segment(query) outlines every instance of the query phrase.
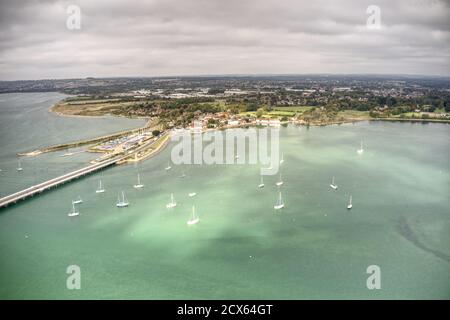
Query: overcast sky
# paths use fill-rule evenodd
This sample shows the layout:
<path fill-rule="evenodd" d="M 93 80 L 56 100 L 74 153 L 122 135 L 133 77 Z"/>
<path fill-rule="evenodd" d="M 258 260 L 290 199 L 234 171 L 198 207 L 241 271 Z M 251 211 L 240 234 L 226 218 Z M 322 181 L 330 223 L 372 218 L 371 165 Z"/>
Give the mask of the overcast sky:
<path fill-rule="evenodd" d="M 1 80 L 125 76 L 154 76 L 228 74 L 368 73 L 450 75 L 450 0 L 207 0 L 94 0 L 59 1 L 55 0 L 0 0 L 0 76 Z M 71 4 L 78 5 L 81 10 L 81 30 L 69 30 L 66 25 L 67 7 Z M 373 3 L 381 8 L 381 29 L 367 29 L 367 7 Z"/>

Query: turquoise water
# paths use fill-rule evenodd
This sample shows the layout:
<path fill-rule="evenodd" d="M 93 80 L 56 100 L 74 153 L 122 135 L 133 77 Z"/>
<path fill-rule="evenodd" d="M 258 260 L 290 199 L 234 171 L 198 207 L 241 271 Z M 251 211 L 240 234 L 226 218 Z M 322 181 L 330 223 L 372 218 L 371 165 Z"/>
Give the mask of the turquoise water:
<path fill-rule="evenodd" d="M 292 126 L 280 130 L 280 142 L 285 161 L 282 167 L 284 182 L 282 189 L 286 206 L 280 213 L 272 210 L 277 197 L 276 176 L 265 178 L 266 187 L 259 190 L 259 165 L 172 165 L 173 170 L 165 171 L 172 144 L 158 155 L 140 164 L 114 167 L 0 211 L 0 298 L 93 299 L 105 298 L 132 299 L 337 299 L 389 299 L 450 299 L 450 279 L 449 126 L 444 124 L 420 124 L 377 122 L 362 122 L 357 124 L 309 128 Z M 66 290 L 66 267 L 75 264 L 81 267 L 81 290 Z M 377 264 L 381 269 L 381 290 L 367 290 L 366 267 Z M 84 201 L 79 207 L 80 216 L 74 219 L 67 218 L 72 199 L 80 195 Z M 119 190 L 124 190 L 131 204 L 129 208 L 119 209 L 114 206 Z M 194 203 L 201 221 L 194 228 L 185 225 Z M 138 170 L 146 188 L 139 190 L 132 189 Z M 173 192 L 179 206 L 171 210 L 165 209 Z M 356 154 L 360 139 L 364 138 L 365 152 L 361 157 Z M 100 177 L 106 190 L 104 194 L 94 193 Z M 336 176 L 338 190 L 334 191 L 329 187 L 331 176 Z M 353 210 L 347 211 L 346 206 L 349 194 L 353 194 Z M 189 198 L 188 192 L 197 192 L 197 197 Z M 44 158 L 36 157 L 35 162 L 43 162 Z"/>

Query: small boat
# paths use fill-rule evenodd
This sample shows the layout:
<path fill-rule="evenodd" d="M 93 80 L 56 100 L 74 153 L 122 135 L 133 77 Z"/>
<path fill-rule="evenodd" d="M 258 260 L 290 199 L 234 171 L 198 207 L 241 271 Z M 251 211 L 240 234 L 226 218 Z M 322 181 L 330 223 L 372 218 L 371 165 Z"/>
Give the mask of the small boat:
<path fill-rule="evenodd" d="M 347 206 L 348 211 L 349 210 L 352 209 L 352 195 L 350 195 L 349 202 Z"/>
<path fill-rule="evenodd" d="M 275 205 L 274 204 L 274 209 L 277 210 L 284 208 L 284 202 L 282 198 L 281 192 L 280 190 L 278 199 L 277 201 Z"/>
<path fill-rule="evenodd" d="M 121 200 L 120 195 L 118 195 L 118 199 L 116 205 L 118 207 L 126 207 L 130 204 L 129 203 L 126 198 L 124 193 L 122 190 L 122 198 Z"/>
<path fill-rule="evenodd" d="M 282 152 L 281 157 L 280 164 L 283 164 L 284 162 L 284 155 Z"/>
<path fill-rule="evenodd" d="M 331 188 L 335 190 L 339 187 L 335 184 L 335 178 L 333 175 L 332 181 L 330 185 Z"/>
<path fill-rule="evenodd" d="M 196 192 L 192 192 L 188 194 L 189 197 L 193 197 L 197 195 L 197 193 Z"/>
<path fill-rule="evenodd" d="M 260 185 L 259 183 L 258 188 L 264 188 L 265 185 L 263 181 L 263 177 L 261 175 Z"/>
<path fill-rule="evenodd" d="M 99 186 L 97 190 L 96 189 L 96 193 L 104 193 L 105 191 L 105 190 L 102 185 L 102 180 L 99 181 Z"/>
<path fill-rule="evenodd" d="M 168 164 L 166 168 L 164 169 L 167 171 L 171 169 L 173 167 L 170 166 L 170 162 L 168 162 Z"/>
<path fill-rule="evenodd" d="M 364 151 L 363 146 L 363 141 L 361 140 L 360 148 L 357 150 L 357 153 L 361 155 L 361 153 L 362 155 Z"/>
<path fill-rule="evenodd" d="M 173 194 L 171 194 L 171 202 L 166 205 L 166 206 L 168 209 L 176 207 L 177 204 L 174 198 Z"/>
<path fill-rule="evenodd" d="M 140 176 L 138 173 L 137 178 L 137 184 L 134 185 L 135 190 L 136 189 L 139 189 L 144 187 L 144 183 L 143 185 L 140 180 Z"/>
<path fill-rule="evenodd" d="M 23 171 L 23 169 L 21 165 L 21 161 L 19 159 L 18 162 L 17 171 Z"/>
<path fill-rule="evenodd" d="M 68 153 L 63 153 L 65 154 L 61 155 L 61 157 L 65 157 L 74 155 L 76 153 L 72 152 L 66 152 Z"/>
<path fill-rule="evenodd" d="M 75 208 L 75 204 L 72 200 L 72 211 L 68 213 L 69 218 L 70 217 L 74 217 L 79 215 L 79 214 L 78 210 L 77 212 Z"/>
<path fill-rule="evenodd" d="M 79 204 L 83 202 L 83 201 L 80 196 L 79 196 L 77 200 L 73 201 L 74 204 Z"/>
<path fill-rule="evenodd" d="M 179 178 L 185 178 L 186 176 L 186 175 L 183 171 L 182 175 L 179 176 Z"/>
<path fill-rule="evenodd" d="M 279 180 L 280 181 L 276 182 L 276 185 L 279 186 L 283 185 L 284 182 L 282 180 L 281 173 L 280 171 Z"/>
<path fill-rule="evenodd" d="M 196 216 L 195 211 L 195 206 L 193 206 L 192 210 L 192 214 L 190 218 L 187 222 L 187 225 L 194 225 L 198 223 L 199 222 L 199 218 Z"/>

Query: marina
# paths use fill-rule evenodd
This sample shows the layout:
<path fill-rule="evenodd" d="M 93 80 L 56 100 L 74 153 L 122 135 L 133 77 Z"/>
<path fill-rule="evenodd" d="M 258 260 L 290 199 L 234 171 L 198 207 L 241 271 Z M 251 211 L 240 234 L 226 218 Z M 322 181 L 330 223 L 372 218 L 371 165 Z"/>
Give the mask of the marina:
<path fill-rule="evenodd" d="M 365 275 L 366 266 L 376 263 L 382 266 L 386 280 L 393 284 L 376 293 L 381 297 L 426 298 L 447 296 L 446 278 L 449 252 L 448 197 L 448 159 L 447 150 L 449 130 L 446 124 L 420 125 L 384 122 L 362 122 L 358 124 L 310 128 L 292 125 L 280 128 L 280 143 L 283 149 L 282 186 L 278 187 L 279 174 L 263 177 L 264 188 L 258 188 L 260 165 L 233 166 L 173 165 L 166 171 L 172 143 L 150 159 L 139 163 L 139 173 L 147 186 L 139 191 L 133 187 L 137 180 L 137 173 L 133 165 L 112 165 L 14 205 L 2 209 L 0 216 L 0 240 L 1 268 L 11 276 L 1 281 L 0 293 L 3 297 L 48 298 L 70 298 L 73 293 L 58 287 L 58 283 L 64 283 L 66 266 L 75 263 L 81 266 L 86 277 L 94 270 L 109 269 L 108 274 L 95 274 L 91 284 L 76 294 L 81 298 L 108 297 L 151 298 L 233 298 L 310 298 L 316 296 L 328 298 L 369 298 L 374 294 L 354 279 L 355 274 Z M 20 186 L 41 162 L 76 161 L 78 166 L 89 161 L 86 153 L 65 157 L 49 154 L 22 159 L 23 172 L 16 172 L 17 159 L 13 148 L 9 162 L 2 163 L 0 177 Z M 213 278 L 219 289 L 212 288 L 210 284 L 185 278 L 186 271 L 196 279 Z M 362 158 L 354 151 L 362 137 L 367 147 Z M 41 283 L 49 268 L 55 269 L 55 281 Z M 329 184 L 334 174 L 339 188 L 331 192 Z M 418 152 L 410 143 L 415 140 L 424 147 Z M 74 209 L 71 202 L 79 197 L 84 201 Z M 281 192 L 283 209 L 275 209 L 279 199 L 279 188 Z M 342 291 L 329 291 L 329 283 L 341 287 Z M 172 202 L 171 193 L 177 205 L 169 210 L 165 206 Z M 128 207 L 116 208 L 118 203 L 128 203 Z M 78 212 L 79 216 L 67 217 L 69 212 Z M 101 196 L 93 191 L 106 188 Z M 72 168 L 76 165 L 64 162 L 64 167 Z M 412 265 L 413 269 L 405 275 L 404 270 Z M 233 280 L 240 286 L 227 286 Z M 199 223 L 187 224 L 198 218 Z M 50 171 L 46 180 L 53 179 Z M 423 278 L 424 272 L 432 275 Z"/>

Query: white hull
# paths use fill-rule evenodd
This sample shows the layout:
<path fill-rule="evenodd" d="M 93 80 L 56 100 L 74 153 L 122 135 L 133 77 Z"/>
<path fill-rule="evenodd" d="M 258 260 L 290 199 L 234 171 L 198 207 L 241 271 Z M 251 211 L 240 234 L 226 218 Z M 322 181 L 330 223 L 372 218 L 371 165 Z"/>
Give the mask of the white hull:
<path fill-rule="evenodd" d="M 79 204 L 83 202 L 82 200 L 77 200 L 72 202 L 75 204 Z"/>
<path fill-rule="evenodd" d="M 126 207 L 130 204 L 126 202 L 125 203 L 121 202 L 122 203 L 117 203 L 116 206 L 120 208 L 121 207 Z"/>
<path fill-rule="evenodd" d="M 66 153 L 62 155 L 60 156 L 62 157 L 71 156 L 75 154 L 73 153 Z"/>
<path fill-rule="evenodd" d="M 357 152 L 359 154 L 363 154 L 364 150 L 362 149 L 358 149 Z"/>
<path fill-rule="evenodd" d="M 169 166 L 164 169 L 167 171 L 171 169 L 171 166 Z"/>
<path fill-rule="evenodd" d="M 167 207 L 168 209 L 176 207 L 178 205 L 175 203 L 170 203 L 166 205 L 166 209 Z"/>
<path fill-rule="evenodd" d="M 348 209 L 352 209 L 352 205 L 348 205 L 347 208 Z"/>
<path fill-rule="evenodd" d="M 145 186 L 142 184 L 137 184 L 139 185 L 134 185 L 134 188 L 137 189 L 143 188 Z"/>
<path fill-rule="evenodd" d="M 335 190 L 338 188 L 337 185 L 330 184 L 330 187 Z"/>
<path fill-rule="evenodd" d="M 198 223 L 199 222 L 199 218 L 194 219 L 190 220 L 187 221 L 187 225 L 194 225 Z"/>
<path fill-rule="evenodd" d="M 99 189 L 101 190 L 96 190 L 97 195 L 99 193 L 103 193 L 106 191 L 103 189 Z"/>
<path fill-rule="evenodd" d="M 79 215 L 79 212 L 72 212 L 67 215 L 70 217 L 74 217 Z"/>
<path fill-rule="evenodd" d="M 279 182 L 278 183 L 277 181 L 276 186 L 280 186 L 284 184 L 283 183 L 282 181 Z"/>
<path fill-rule="evenodd" d="M 264 188 L 265 184 L 260 184 L 259 183 L 258 188 Z"/>
<path fill-rule="evenodd" d="M 189 193 L 188 195 L 189 197 L 193 197 L 197 195 L 196 194 L 194 191 L 193 193 Z"/>
<path fill-rule="evenodd" d="M 284 204 L 280 204 L 282 205 L 276 205 L 275 204 L 274 209 L 277 210 L 284 208 Z"/>
<path fill-rule="evenodd" d="M 17 168 L 17 171 L 23 171 L 23 168 Z"/>

